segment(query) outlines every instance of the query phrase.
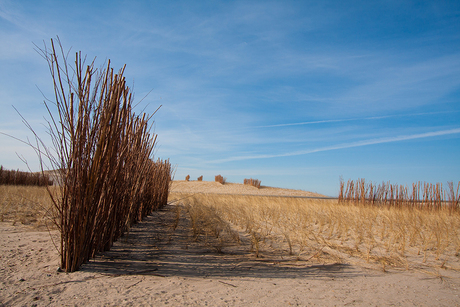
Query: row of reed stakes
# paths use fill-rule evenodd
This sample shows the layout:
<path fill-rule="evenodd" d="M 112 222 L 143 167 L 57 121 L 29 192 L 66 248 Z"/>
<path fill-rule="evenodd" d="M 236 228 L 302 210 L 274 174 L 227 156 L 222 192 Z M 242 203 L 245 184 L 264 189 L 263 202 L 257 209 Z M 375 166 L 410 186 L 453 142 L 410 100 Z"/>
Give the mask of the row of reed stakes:
<path fill-rule="evenodd" d="M 11 170 L 7 170 L 0 166 L 0 185 L 13 185 L 36 186 L 46 186 L 53 185 L 53 182 L 48 174 L 37 172 L 35 173 Z"/>
<path fill-rule="evenodd" d="M 448 189 L 443 188 L 442 182 L 434 184 L 423 182 L 413 183 L 411 187 L 407 186 L 382 182 L 381 184 L 377 185 L 370 182 L 366 182 L 365 179 L 349 180 L 346 184 L 341 178 L 338 198 L 340 203 L 349 202 L 359 204 L 398 207 L 406 207 L 432 210 L 447 209 L 451 211 L 456 211 L 460 210 L 460 197 L 459 193 L 460 187 L 460 181 L 455 188 L 454 182 L 448 182 Z"/>
<path fill-rule="evenodd" d="M 53 81 L 56 111 L 49 109 L 49 103 L 44 102 L 52 119 L 49 122 L 49 130 L 54 146 L 54 154 L 41 143 L 40 153 L 49 159 L 54 169 L 59 170 L 62 193 L 57 197 L 50 193 L 58 214 L 57 224 L 61 234 L 61 271 L 73 272 L 98 253 L 110 249 L 113 243 L 128 230 L 131 225 L 141 220 L 153 211 L 167 204 L 168 195 L 172 172 L 169 160 L 153 160 L 153 152 L 156 142 L 156 135 L 151 132 L 151 114 L 136 115 L 132 108 L 133 97 L 123 75 L 125 66 L 116 75 L 108 62 L 106 68 L 94 69 L 94 61 L 84 69 L 85 63 L 80 52 L 76 53 L 74 69 L 68 64 L 66 55 L 58 38 L 61 55 L 57 54 L 53 40 L 51 40 L 51 49 L 38 49 L 43 57 L 47 60 Z"/>

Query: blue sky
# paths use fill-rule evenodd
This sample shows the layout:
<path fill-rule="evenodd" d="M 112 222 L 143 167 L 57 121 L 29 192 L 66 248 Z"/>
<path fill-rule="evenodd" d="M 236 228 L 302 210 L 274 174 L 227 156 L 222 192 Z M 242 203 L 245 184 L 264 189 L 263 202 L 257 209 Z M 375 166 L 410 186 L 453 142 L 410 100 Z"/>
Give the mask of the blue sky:
<path fill-rule="evenodd" d="M 258 178 L 264 185 L 307 190 L 333 196 L 337 195 L 340 175 L 345 179 L 365 178 L 374 182 L 388 181 L 400 184 L 410 184 L 416 181 L 439 182 L 460 181 L 460 2 L 456 1 L 20 1 L 0 0 L 0 131 L 22 139 L 33 137 L 23 125 L 12 104 L 46 140 L 47 134 L 42 125 L 47 114 L 43 104 L 43 94 L 52 99 L 51 79 L 46 63 L 34 49 L 58 35 L 65 49 L 86 54 L 89 59 L 96 57 L 97 68 L 109 58 L 116 71 L 126 63 L 125 75 L 138 101 L 150 92 L 139 104 L 137 111 L 153 112 L 162 105 L 154 119 L 158 142 L 155 156 L 169 159 L 176 168 L 175 179 L 182 179 L 188 174 L 194 179 L 201 175 L 211 182 L 218 173 L 231 182 L 243 182 L 243 178 Z M 25 157 L 33 171 L 38 169 L 38 160 L 31 149 L 8 137 L 0 135 L 0 164 L 7 168 L 28 169 L 17 155 Z"/>

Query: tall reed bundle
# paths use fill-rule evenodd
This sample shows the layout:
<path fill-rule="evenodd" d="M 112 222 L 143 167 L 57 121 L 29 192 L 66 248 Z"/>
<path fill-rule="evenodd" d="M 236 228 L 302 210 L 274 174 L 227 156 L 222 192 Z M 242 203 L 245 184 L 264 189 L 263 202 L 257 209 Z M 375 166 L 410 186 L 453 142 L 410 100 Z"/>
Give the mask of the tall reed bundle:
<path fill-rule="evenodd" d="M 61 269 L 67 272 L 73 272 L 97 253 L 109 249 L 114 241 L 122 235 L 134 223 L 139 221 L 152 211 L 166 204 L 171 176 L 171 167 L 169 160 L 153 162 L 151 158 L 156 141 L 156 135 L 151 133 L 149 121 L 152 117 L 146 114 L 136 115 L 132 109 L 132 95 L 123 75 L 125 66 L 115 75 L 109 61 L 106 68 L 99 71 L 94 68 L 94 61 L 84 69 L 81 53 L 76 53 L 74 70 L 71 77 L 67 60 L 59 41 L 62 58 L 57 55 L 53 40 L 51 40 L 51 50 L 40 50 L 43 56 L 48 62 L 53 81 L 57 111 L 55 116 L 45 102 L 50 115 L 49 130 L 55 149 L 57 158 L 49 158 L 55 169 L 59 169 L 62 182 L 62 196 L 58 199 L 52 196 L 59 213 L 59 228 L 61 232 Z M 46 149 L 46 156 L 52 157 L 51 152 Z"/>
<path fill-rule="evenodd" d="M 226 180 L 226 178 L 225 178 L 219 174 L 220 175 L 216 175 L 215 178 L 215 182 L 218 182 L 222 184 L 225 184 Z"/>
<path fill-rule="evenodd" d="M 340 181 L 339 202 L 351 202 L 363 204 L 390 206 L 393 207 L 409 207 L 421 209 L 440 210 L 438 209 L 446 208 L 452 211 L 459 210 L 460 198 L 459 193 L 460 181 L 455 189 L 453 182 L 448 182 L 449 192 L 443 188 L 442 183 L 431 184 L 426 182 L 422 184 L 421 182 L 413 183 L 411 188 L 406 186 L 387 183 L 384 182 L 378 186 L 370 182 L 366 184 L 365 179 L 359 179 L 355 181 L 349 179 L 346 185 L 342 178 Z"/>

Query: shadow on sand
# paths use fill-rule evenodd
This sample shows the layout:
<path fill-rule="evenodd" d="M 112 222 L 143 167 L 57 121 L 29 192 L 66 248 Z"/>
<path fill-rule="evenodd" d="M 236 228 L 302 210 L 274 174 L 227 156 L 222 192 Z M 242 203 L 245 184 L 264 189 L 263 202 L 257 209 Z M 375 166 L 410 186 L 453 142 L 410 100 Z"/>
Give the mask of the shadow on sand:
<path fill-rule="evenodd" d="M 246 244 L 226 246 L 222 253 L 218 253 L 201 242 L 193 242 L 190 233 L 189 222 L 183 215 L 177 228 L 173 229 L 175 214 L 174 205 L 169 205 L 151 215 L 130 229 L 130 233 L 115 243 L 110 251 L 105 252 L 81 267 L 81 271 L 114 275 L 146 275 L 192 277 L 220 277 L 224 278 L 237 277 L 260 278 L 316 278 L 314 279 L 351 278 L 363 272 L 350 265 L 337 263 L 316 265 L 311 262 L 299 261 L 267 255 L 263 258 L 257 258 L 249 251 L 250 247 Z"/>

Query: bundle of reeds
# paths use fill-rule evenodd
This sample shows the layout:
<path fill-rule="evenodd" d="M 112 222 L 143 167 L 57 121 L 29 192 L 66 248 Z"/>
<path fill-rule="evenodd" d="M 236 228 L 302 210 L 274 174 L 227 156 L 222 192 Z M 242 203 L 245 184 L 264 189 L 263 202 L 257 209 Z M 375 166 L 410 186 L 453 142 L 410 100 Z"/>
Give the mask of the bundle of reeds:
<path fill-rule="evenodd" d="M 215 178 L 215 182 L 218 182 L 222 184 L 225 184 L 226 180 L 227 179 L 223 177 L 219 174 L 220 175 L 216 175 Z"/>
<path fill-rule="evenodd" d="M 244 179 L 244 184 L 247 185 L 251 185 L 259 189 L 261 184 L 261 181 L 257 179 L 253 179 L 252 178 L 248 179 Z"/>
<path fill-rule="evenodd" d="M 53 183 L 48 174 L 37 172 L 36 173 L 11 170 L 7 170 L 0 166 L 0 185 L 13 185 L 36 186 L 45 186 L 52 185 Z"/>
<path fill-rule="evenodd" d="M 61 232 L 61 269 L 67 272 L 75 271 L 97 253 L 109 249 L 114 241 L 122 235 L 132 225 L 154 210 L 166 204 L 171 176 L 171 166 L 168 160 L 155 162 L 151 159 L 157 136 L 150 132 L 150 116 L 146 114 L 136 115 L 132 109 L 132 94 L 123 77 L 125 66 L 116 75 L 108 62 L 107 67 L 99 71 L 94 68 L 94 61 L 84 69 L 81 53 L 77 53 L 75 59 L 75 69 L 73 74 L 60 44 L 61 58 L 56 52 L 53 40 L 51 40 L 51 50 L 39 50 L 48 62 L 53 81 L 57 111 L 55 115 L 47 105 L 51 119 L 49 129 L 55 148 L 56 156 L 50 159 L 55 169 L 59 169 L 62 182 L 62 196 L 58 199 L 52 195 L 54 203 L 59 213 L 59 228 Z M 50 151 L 46 150 L 47 157 L 51 157 Z"/>
<path fill-rule="evenodd" d="M 444 208 L 451 210 L 460 210 L 459 205 L 460 201 L 459 194 L 460 181 L 455 189 L 453 182 L 448 183 L 449 189 L 449 193 L 443 188 L 442 183 L 431 184 L 426 182 L 422 184 L 421 182 L 413 183 L 411 188 L 406 186 L 382 182 L 381 184 L 376 185 L 371 182 L 366 183 L 365 179 L 359 179 L 355 181 L 349 179 L 346 185 L 342 179 L 340 181 L 339 202 L 350 202 L 362 204 L 379 205 L 395 207 L 409 207 L 421 209 L 431 209 L 436 210 Z"/>

